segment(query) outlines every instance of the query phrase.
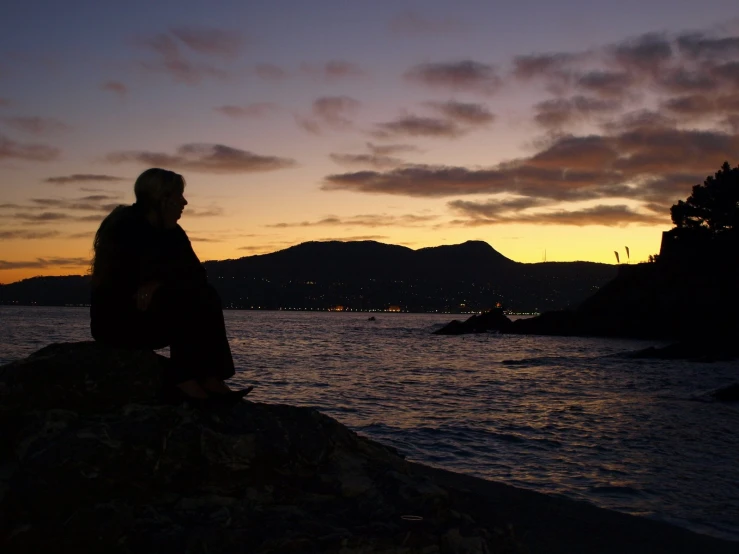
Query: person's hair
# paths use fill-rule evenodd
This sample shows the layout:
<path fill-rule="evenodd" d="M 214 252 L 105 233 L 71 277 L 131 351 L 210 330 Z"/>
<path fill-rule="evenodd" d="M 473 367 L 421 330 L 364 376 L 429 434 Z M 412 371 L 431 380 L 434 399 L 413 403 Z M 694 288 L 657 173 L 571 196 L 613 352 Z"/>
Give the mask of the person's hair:
<path fill-rule="evenodd" d="M 172 171 L 156 168 L 151 168 L 140 174 L 134 185 L 134 192 L 137 204 L 147 209 L 158 207 L 159 203 L 162 199 L 175 193 L 183 194 L 185 186 L 185 181 L 183 176 Z"/>
<path fill-rule="evenodd" d="M 140 174 L 134 185 L 134 192 L 136 199 L 136 205 L 146 211 L 152 209 L 159 210 L 161 200 L 173 194 L 184 192 L 185 182 L 183 176 L 172 171 L 156 168 L 151 168 Z M 116 246 L 111 239 L 114 230 L 120 222 L 134 215 L 132 206 L 119 205 L 113 209 L 109 215 L 105 217 L 95 235 L 93 243 L 93 257 L 91 263 L 91 270 L 93 285 L 99 283 L 115 255 Z"/>

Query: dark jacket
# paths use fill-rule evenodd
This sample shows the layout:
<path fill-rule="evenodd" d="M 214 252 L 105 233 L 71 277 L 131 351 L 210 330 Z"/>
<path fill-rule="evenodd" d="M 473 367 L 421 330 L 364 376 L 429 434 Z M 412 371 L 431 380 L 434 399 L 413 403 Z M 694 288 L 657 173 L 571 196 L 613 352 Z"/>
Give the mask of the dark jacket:
<path fill-rule="evenodd" d="M 94 338 L 104 340 L 120 333 L 122 328 L 137 324 L 144 314 L 136 309 L 136 292 L 140 286 L 153 281 L 161 282 L 162 288 L 187 290 L 207 285 L 206 272 L 194 251 L 185 232 L 179 225 L 171 229 L 158 228 L 151 225 L 140 207 L 135 204 L 122 209 L 105 220 L 101 226 L 101 239 L 96 252 L 96 262 L 92 282 L 91 311 L 91 330 Z"/>

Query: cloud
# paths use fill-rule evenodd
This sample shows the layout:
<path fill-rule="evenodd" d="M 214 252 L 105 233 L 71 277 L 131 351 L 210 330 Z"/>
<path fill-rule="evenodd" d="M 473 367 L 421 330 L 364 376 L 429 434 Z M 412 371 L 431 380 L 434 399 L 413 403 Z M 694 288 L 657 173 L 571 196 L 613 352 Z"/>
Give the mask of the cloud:
<path fill-rule="evenodd" d="M 359 65 L 345 60 L 332 60 L 320 65 L 308 63 L 301 64 L 300 69 L 305 74 L 328 81 L 333 81 L 341 79 L 361 77 L 366 74 Z"/>
<path fill-rule="evenodd" d="M 214 110 L 228 117 L 237 118 L 256 118 L 265 116 L 278 110 L 278 106 L 276 104 L 268 102 L 260 102 L 242 106 L 226 105 L 214 108 Z"/>
<path fill-rule="evenodd" d="M 521 55 L 514 58 L 513 63 L 514 67 L 513 72 L 514 76 L 520 79 L 525 80 L 542 77 L 555 77 L 558 79 L 566 78 L 566 67 L 581 57 L 571 53 L 549 53 L 547 54 Z"/>
<path fill-rule="evenodd" d="M 34 269 L 58 267 L 74 267 L 89 266 L 90 260 L 86 258 L 62 258 L 53 257 L 49 258 L 37 258 L 32 261 L 14 261 L 0 260 L 0 270 L 19 269 Z"/>
<path fill-rule="evenodd" d="M 73 175 L 51 177 L 44 179 L 42 182 L 60 185 L 96 182 L 117 182 L 127 180 L 123 178 L 119 177 L 102 174 L 71 174 Z"/>
<path fill-rule="evenodd" d="M 9 99 L 5 98 L 0 98 L 0 107 L 7 107 L 11 105 L 11 103 Z"/>
<path fill-rule="evenodd" d="M 673 35 L 663 33 L 648 33 L 638 37 L 581 52 L 557 52 L 514 57 L 512 76 L 520 81 L 536 79 L 544 82 L 545 89 L 558 96 L 567 95 L 577 91 L 608 99 L 636 100 L 640 94 L 679 95 L 699 93 L 730 93 L 739 82 L 739 36 L 714 37 L 704 33 Z"/>
<path fill-rule="evenodd" d="M 193 27 L 172 28 L 171 33 L 189 48 L 197 53 L 209 56 L 228 58 L 233 58 L 240 54 L 246 42 L 242 33 L 238 31 L 215 28 Z"/>
<path fill-rule="evenodd" d="M 297 164 L 293 159 L 272 156 L 263 156 L 247 151 L 219 144 L 191 143 L 179 146 L 175 154 L 144 151 L 133 151 L 115 152 L 108 155 L 106 160 L 112 163 L 136 163 L 148 166 L 174 167 L 192 171 L 218 173 L 242 173 L 271 171 L 293 167 Z"/>
<path fill-rule="evenodd" d="M 552 203 L 552 200 L 532 197 L 523 197 L 518 197 L 498 199 L 492 199 L 482 202 L 477 202 L 461 200 L 452 201 L 447 204 L 451 209 L 462 214 L 472 218 L 479 218 L 492 219 L 509 212 L 516 212 L 535 207 L 540 207 Z"/>
<path fill-rule="evenodd" d="M 629 90 L 634 84 L 634 79 L 628 72 L 615 72 L 598 70 L 594 70 L 578 76 L 577 85 L 578 87 L 600 96 L 610 98 L 623 98 Z"/>
<path fill-rule="evenodd" d="M 575 96 L 568 99 L 562 98 L 547 100 L 534 105 L 535 114 L 534 118 L 537 123 L 546 128 L 558 128 L 578 122 L 587 120 L 594 116 L 602 114 L 611 114 L 622 107 L 619 101 L 579 96 Z"/>
<path fill-rule="evenodd" d="M 502 79 L 497 75 L 495 70 L 492 66 L 470 60 L 463 60 L 458 62 L 442 63 L 430 63 L 418 65 L 407 71 L 404 76 L 407 80 L 431 87 L 443 88 L 454 91 L 460 91 L 480 93 L 488 95 L 497 91 L 502 84 Z"/>
<path fill-rule="evenodd" d="M 199 218 L 210 217 L 219 217 L 223 215 L 223 209 L 216 206 L 212 206 L 204 209 L 193 208 L 189 207 L 185 208 L 184 215 L 188 217 L 195 217 Z"/>
<path fill-rule="evenodd" d="M 176 82 L 191 85 L 198 84 L 207 78 L 213 78 L 225 81 L 229 76 L 229 72 L 210 63 L 193 61 L 183 54 L 180 45 L 182 44 L 169 35 L 162 33 L 157 35 L 139 40 L 140 44 L 156 54 L 158 59 L 154 61 L 148 61 L 142 62 L 142 67 L 151 71 L 163 73 L 169 76 Z"/>
<path fill-rule="evenodd" d="M 325 76 L 330 79 L 360 76 L 364 75 L 364 71 L 356 64 L 343 60 L 332 60 L 325 63 L 324 70 Z"/>
<path fill-rule="evenodd" d="M 666 114 L 656 111 L 644 109 L 628 112 L 623 114 L 618 117 L 603 123 L 603 128 L 610 133 L 616 133 L 643 128 L 667 128 L 674 127 L 676 123 L 676 119 L 668 117 Z"/>
<path fill-rule="evenodd" d="M 699 94 L 674 97 L 662 102 L 661 108 L 682 119 L 687 120 L 716 115 L 739 114 L 739 92 L 732 94 L 710 96 Z"/>
<path fill-rule="evenodd" d="M 726 84 L 733 88 L 739 86 L 739 60 L 711 66 L 710 71 L 713 78 Z"/>
<path fill-rule="evenodd" d="M 1 121 L 9 127 L 15 130 L 36 135 L 42 135 L 55 134 L 69 130 L 69 126 L 62 122 L 54 118 L 34 117 L 4 117 Z"/>
<path fill-rule="evenodd" d="M 454 138 L 463 134 L 465 130 L 455 123 L 447 119 L 424 117 L 413 115 L 404 115 L 393 121 L 376 124 L 376 130 L 372 133 L 379 138 L 387 138 L 395 136 L 414 136 L 437 137 Z"/>
<path fill-rule="evenodd" d="M 368 214 L 343 217 L 331 215 L 315 221 L 305 221 L 293 223 L 279 223 L 266 225 L 266 227 L 272 228 L 315 227 L 332 226 L 351 227 L 368 227 L 372 228 L 379 227 L 416 227 L 438 219 L 438 216 L 430 215 L 421 215 L 409 214 L 397 216 L 384 214 Z"/>
<path fill-rule="evenodd" d="M 71 233 L 65 236 L 69 239 L 82 239 L 82 238 L 91 240 L 94 238 L 95 232 L 93 231 L 84 231 L 86 232 Z"/>
<path fill-rule="evenodd" d="M 38 161 L 43 162 L 55 160 L 59 157 L 60 149 L 43 144 L 27 143 L 19 143 L 0 134 L 0 160 L 7 159 L 16 159 L 30 161 Z"/>
<path fill-rule="evenodd" d="M 83 216 L 74 218 L 75 221 L 84 222 L 89 222 L 100 223 L 105 218 L 107 214 L 97 214 L 95 215 Z"/>
<path fill-rule="evenodd" d="M 729 37 L 713 38 L 704 33 L 687 33 L 679 36 L 677 42 L 680 52 L 687 57 L 695 59 L 699 58 L 710 59 L 733 58 L 739 56 L 739 37 Z"/>
<path fill-rule="evenodd" d="M 429 102 L 425 104 L 448 118 L 461 124 L 473 126 L 480 126 L 494 122 L 495 116 L 485 105 L 474 103 L 466 103 L 454 101 L 449 101 L 445 102 Z"/>
<path fill-rule="evenodd" d="M 735 134 L 739 134 L 739 114 L 731 114 L 726 117 L 724 124 Z"/>
<path fill-rule="evenodd" d="M 649 33 L 632 40 L 625 41 L 610 48 L 613 57 L 621 66 L 628 70 L 639 70 L 655 74 L 671 60 L 673 56 L 672 46 L 664 34 Z"/>
<path fill-rule="evenodd" d="M 0 230 L 0 239 L 5 240 L 27 240 L 46 239 L 55 237 L 59 235 L 59 231 L 38 231 L 19 229 L 14 230 Z"/>
<path fill-rule="evenodd" d="M 590 170 L 594 169 L 599 170 L 608 167 L 619 158 L 619 153 L 614 147 L 611 141 L 604 137 L 596 135 L 588 136 L 561 136 L 548 148 L 534 155 L 527 161 L 526 165 L 541 168 L 568 170 L 569 169 Z"/>
<path fill-rule="evenodd" d="M 295 115 L 295 121 L 298 126 L 307 132 L 316 135 L 322 134 L 322 130 L 321 126 L 317 120 L 312 118 Z"/>
<path fill-rule="evenodd" d="M 662 73 L 657 79 L 657 83 L 660 89 L 669 93 L 676 94 L 680 94 L 698 92 L 708 92 L 714 90 L 718 85 L 717 79 L 713 78 L 702 70 L 689 70 L 682 67 L 671 69 Z"/>
<path fill-rule="evenodd" d="M 26 206 L 22 209 L 61 209 L 77 211 L 95 211 L 108 213 L 116 207 L 121 204 L 119 197 L 104 195 L 90 195 L 80 198 L 72 199 L 50 198 L 31 198 L 32 206 Z"/>
<path fill-rule="evenodd" d="M 687 95 L 685 96 L 671 98 L 661 103 L 661 107 L 665 110 L 679 115 L 696 117 L 705 115 L 713 112 L 715 108 L 715 104 L 713 100 L 703 95 Z"/>
<path fill-rule="evenodd" d="M 397 154 L 401 153 L 418 152 L 421 150 L 417 147 L 409 144 L 389 144 L 379 145 L 369 142 L 365 144 L 372 154 L 383 156 Z"/>
<path fill-rule="evenodd" d="M 312 109 L 313 115 L 320 119 L 324 123 L 335 128 L 345 128 L 351 126 L 350 116 L 354 114 L 359 108 L 361 104 L 357 100 L 347 96 L 318 97 L 313 103 Z"/>
<path fill-rule="evenodd" d="M 117 206 L 121 204 L 119 196 L 97 194 L 74 198 L 29 198 L 29 204 L 22 205 L 16 204 L 6 204 L 0 205 L 0 209 L 9 209 L 18 210 L 12 215 L 4 215 L 3 218 L 25 221 L 45 222 L 50 221 L 75 220 L 81 221 L 94 220 L 100 216 L 80 216 L 67 212 L 90 211 L 106 214 Z"/>
<path fill-rule="evenodd" d="M 287 77 L 287 72 L 280 67 L 272 64 L 262 63 L 255 66 L 255 72 L 257 76 L 266 81 L 279 82 Z"/>
<path fill-rule="evenodd" d="M 340 242 L 369 241 L 380 241 L 389 239 L 384 235 L 358 235 L 354 236 L 332 237 L 320 238 L 316 240 L 323 242 L 332 242 L 336 241 Z"/>
<path fill-rule="evenodd" d="M 13 215 L 13 219 L 34 222 L 44 222 L 66 220 L 71 219 L 71 216 L 68 214 L 56 212 L 27 213 L 23 212 L 20 212 Z"/>
<path fill-rule="evenodd" d="M 313 134 L 321 134 L 323 130 L 327 129 L 338 130 L 345 130 L 352 127 L 352 118 L 356 113 L 361 105 L 359 101 L 347 96 L 327 96 L 316 99 L 312 105 L 312 117 L 307 117 L 296 115 L 295 118 L 298 125 L 305 130 Z"/>
<path fill-rule="evenodd" d="M 330 175 L 325 178 L 326 183 L 322 186 L 322 190 L 350 190 L 356 192 L 390 194 L 417 197 L 441 197 L 462 194 L 473 194 L 505 191 L 507 180 L 505 173 L 495 169 L 485 170 L 472 170 L 462 167 L 434 166 L 419 164 L 393 169 L 385 172 L 365 171 Z"/>
<path fill-rule="evenodd" d="M 372 167 L 378 169 L 384 169 L 398 166 L 402 164 L 403 160 L 395 157 L 372 154 L 342 154 L 332 153 L 328 156 L 335 162 L 341 165 L 351 166 L 356 165 L 367 167 Z"/>
<path fill-rule="evenodd" d="M 301 240 L 294 240 L 292 241 L 274 241 L 257 245 L 250 245 L 239 247 L 238 250 L 259 253 L 257 254 L 269 253 L 298 244 Z"/>
<path fill-rule="evenodd" d="M 658 129 L 639 129 L 625 132 L 613 139 L 616 148 L 621 154 L 620 158 L 614 162 L 614 168 L 633 176 L 654 175 L 679 171 L 692 174 L 713 171 L 725 161 L 732 158 L 739 149 L 739 136 L 734 136 L 718 131 L 704 131 L 693 129 Z"/>
<path fill-rule="evenodd" d="M 123 83 L 119 81 L 110 80 L 103 83 L 100 86 L 101 89 L 108 92 L 112 92 L 122 97 L 128 94 L 128 87 Z"/>
<path fill-rule="evenodd" d="M 452 33 L 456 33 L 464 31 L 465 27 L 462 23 L 453 18 L 432 18 L 418 12 L 406 11 L 395 16 L 390 22 L 390 29 L 392 33 L 399 35 L 436 35 Z"/>
<path fill-rule="evenodd" d="M 455 206 L 456 209 L 464 215 L 471 215 L 471 219 L 451 221 L 452 225 L 475 227 L 485 225 L 508 224 L 563 225 L 582 226 L 596 225 L 607 226 L 625 226 L 630 224 L 649 225 L 662 225 L 669 222 L 669 215 L 660 215 L 638 212 L 626 205 L 599 205 L 594 207 L 585 208 L 578 210 L 562 210 L 529 214 L 498 215 L 491 213 L 489 217 L 480 217 L 478 211 L 471 211 L 463 206 Z"/>
<path fill-rule="evenodd" d="M 556 137 L 532 156 L 485 168 L 416 164 L 410 164 L 384 171 L 362 171 L 328 175 L 322 188 L 326 190 L 342 190 L 374 194 L 389 194 L 414 197 L 442 197 L 466 195 L 507 193 L 520 196 L 561 201 L 573 201 L 599 199 L 627 199 L 662 203 L 673 202 L 689 192 L 691 183 L 696 185 L 739 150 L 739 136 L 719 131 L 655 127 L 631 127 L 615 134 L 582 136 L 564 135 Z"/>
<path fill-rule="evenodd" d="M 189 236 L 189 240 L 192 242 L 224 242 L 220 239 L 212 238 L 205 237 Z"/>

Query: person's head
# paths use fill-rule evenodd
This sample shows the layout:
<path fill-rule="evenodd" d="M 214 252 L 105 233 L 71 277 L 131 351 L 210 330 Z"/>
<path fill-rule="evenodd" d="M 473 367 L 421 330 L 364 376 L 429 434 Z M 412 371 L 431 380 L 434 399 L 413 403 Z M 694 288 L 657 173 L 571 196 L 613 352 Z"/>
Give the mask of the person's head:
<path fill-rule="evenodd" d="M 136 204 L 143 208 L 150 220 L 157 225 L 166 228 L 172 228 L 177 224 L 187 203 L 183 195 L 185 184 L 184 178 L 175 172 L 158 168 L 152 168 L 143 172 L 137 179 L 134 186 L 134 191 L 136 199 Z"/>

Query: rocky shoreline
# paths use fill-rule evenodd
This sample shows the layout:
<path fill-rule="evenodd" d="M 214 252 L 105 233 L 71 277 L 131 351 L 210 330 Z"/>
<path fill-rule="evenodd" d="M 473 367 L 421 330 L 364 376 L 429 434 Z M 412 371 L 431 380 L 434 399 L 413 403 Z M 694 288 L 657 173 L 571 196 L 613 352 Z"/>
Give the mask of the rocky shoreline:
<path fill-rule="evenodd" d="M 56 551 L 123 553 L 304 552 L 369 553 L 666 552 L 734 552 L 737 545 L 668 525 L 599 509 L 592 506 L 411 463 L 393 449 L 363 437 L 313 409 L 245 401 L 208 410 L 158 405 L 159 373 L 168 360 L 152 352 L 111 350 L 92 342 L 50 345 L 25 359 L 0 367 L 0 550 L 5 553 Z"/>

